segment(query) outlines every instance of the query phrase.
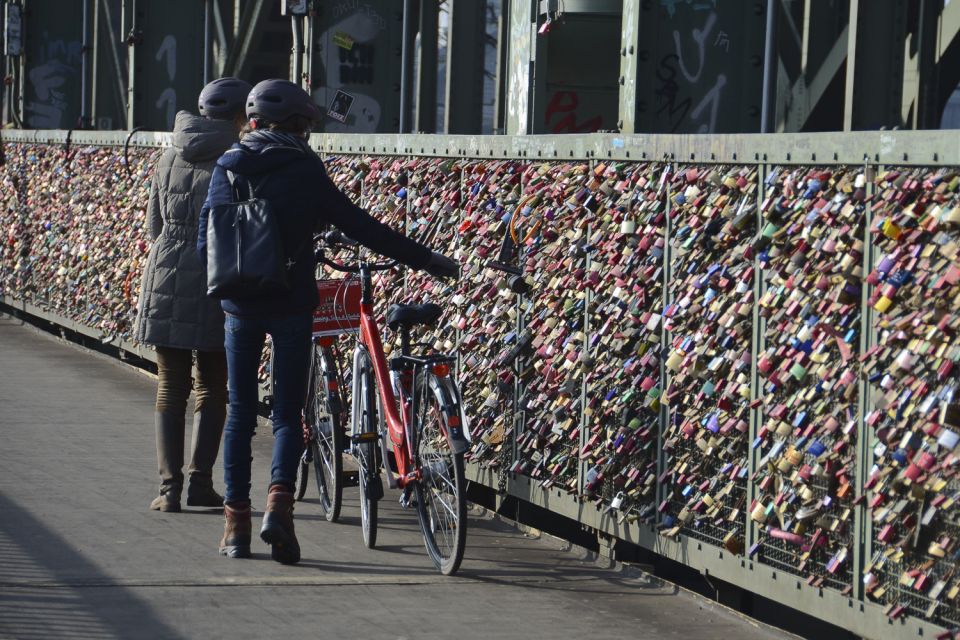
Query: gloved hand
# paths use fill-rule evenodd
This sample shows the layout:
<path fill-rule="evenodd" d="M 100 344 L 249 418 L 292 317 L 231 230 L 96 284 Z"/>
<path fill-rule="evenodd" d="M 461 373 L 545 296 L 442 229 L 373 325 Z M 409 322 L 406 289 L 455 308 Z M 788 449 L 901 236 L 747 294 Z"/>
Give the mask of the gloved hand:
<path fill-rule="evenodd" d="M 452 259 L 440 253 L 434 251 L 431 255 L 430 259 L 424 269 L 428 273 L 434 277 L 439 278 L 453 278 L 455 279 L 459 277 L 459 264 Z"/>

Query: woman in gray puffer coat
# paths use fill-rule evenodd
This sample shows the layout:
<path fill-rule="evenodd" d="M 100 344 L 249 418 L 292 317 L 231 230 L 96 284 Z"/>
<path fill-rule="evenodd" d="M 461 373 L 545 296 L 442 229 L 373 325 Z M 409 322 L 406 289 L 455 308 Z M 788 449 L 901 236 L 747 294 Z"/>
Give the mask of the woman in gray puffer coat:
<path fill-rule="evenodd" d="M 156 347 L 158 374 L 155 421 L 157 456 L 161 480 L 160 495 L 151 502 L 150 509 L 171 512 L 180 511 L 184 460 L 185 414 L 191 387 L 196 392 L 187 506 L 221 507 L 224 499 L 213 489 L 212 468 L 218 455 L 226 412 L 226 362 L 224 352 L 224 316 L 218 301 L 206 297 L 206 272 L 195 250 L 200 210 L 206 198 L 212 170 L 219 156 L 238 140 L 238 134 L 245 121 L 245 99 L 252 86 L 236 78 L 221 78 L 206 85 L 199 96 L 200 118 L 186 111 L 177 113 L 173 135 L 173 146 L 160 157 L 154 172 L 147 214 L 150 235 L 154 241 L 144 272 L 135 333 L 139 341 Z M 192 380 L 193 353 L 196 352 L 197 376 Z"/>

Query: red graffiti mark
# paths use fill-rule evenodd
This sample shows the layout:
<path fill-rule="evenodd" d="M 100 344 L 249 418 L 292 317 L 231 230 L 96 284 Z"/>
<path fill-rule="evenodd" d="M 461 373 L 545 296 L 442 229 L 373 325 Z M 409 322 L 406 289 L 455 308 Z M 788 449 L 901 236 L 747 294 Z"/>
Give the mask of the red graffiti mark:
<path fill-rule="evenodd" d="M 546 108 L 545 115 L 545 123 L 551 133 L 590 133 L 599 130 L 602 125 L 602 117 L 598 115 L 577 124 L 577 116 L 576 111 L 579 104 L 579 94 L 574 91 L 557 91 L 551 98 Z M 552 116 L 566 114 L 555 121 L 551 124 Z"/>

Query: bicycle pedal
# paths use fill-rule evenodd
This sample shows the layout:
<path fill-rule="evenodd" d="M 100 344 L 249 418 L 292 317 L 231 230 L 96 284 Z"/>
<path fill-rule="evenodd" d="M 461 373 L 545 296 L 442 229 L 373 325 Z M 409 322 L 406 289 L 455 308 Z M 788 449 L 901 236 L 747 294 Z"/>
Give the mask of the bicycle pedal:
<path fill-rule="evenodd" d="M 341 475 L 341 479 L 344 487 L 352 487 L 359 486 L 359 472 L 355 470 L 344 470 Z"/>
<path fill-rule="evenodd" d="M 367 499 L 373 501 L 378 501 L 383 498 L 384 494 L 382 479 L 379 476 L 373 480 L 368 479 L 365 485 Z"/>
<path fill-rule="evenodd" d="M 402 508 L 406 509 L 415 507 L 417 503 L 412 487 L 406 487 L 399 500 L 399 503 Z"/>
<path fill-rule="evenodd" d="M 366 433 L 356 434 L 351 436 L 351 441 L 356 444 L 359 443 L 373 442 L 378 441 L 380 437 L 378 433 L 370 432 L 364 432 Z"/>

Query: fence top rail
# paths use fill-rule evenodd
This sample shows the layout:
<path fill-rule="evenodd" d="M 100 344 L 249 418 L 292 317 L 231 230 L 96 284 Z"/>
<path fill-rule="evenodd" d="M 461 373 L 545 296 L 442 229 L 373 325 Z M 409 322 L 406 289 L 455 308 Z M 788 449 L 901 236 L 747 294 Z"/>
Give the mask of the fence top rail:
<path fill-rule="evenodd" d="M 512 159 L 552 161 L 573 160 L 662 161 L 693 163 L 856 165 L 865 164 L 886 165 L 960 166 L 960 130 L 933 130 L 929 131 L 882 131 L 764 134 L 618 134 L 612 133 L 514 136 L 415 134 L 312 134 L 310 145 L 326 155 L 355 155 L 360 154 L 430 156 L 483 160 Z M 172 134 L 165 132 L 88 131 L 76 130 L 4 130 L 0 134 L 3 141 L 21 143 L 151 147 L 169 146 Z"/>

